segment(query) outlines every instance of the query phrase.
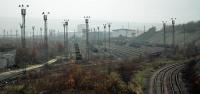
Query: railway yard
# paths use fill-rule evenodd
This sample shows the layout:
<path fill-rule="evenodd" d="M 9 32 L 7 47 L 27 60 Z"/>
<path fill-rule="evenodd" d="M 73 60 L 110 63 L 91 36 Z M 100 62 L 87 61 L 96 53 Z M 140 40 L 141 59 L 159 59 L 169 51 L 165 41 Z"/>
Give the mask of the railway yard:
<path fill-rule="evenodd" d="M 5 4 L 8 10 L 2 10 L 4 5 L 0 5 L 0 10 L 3 11 L 4 16 L 0 15 L 0 94 L 200 94 L 200 23 L 197 12 L 198 5 L 197 5 L 184 1 L 185 5 L 180 4 L 175 0 L 176 4 L 171 4 L 171 2 L 152 0 L 109 0 L 109 2 L 105 0 L 74 0 L 58 0 L 54 1 L 48 0 L 19 0 L 23 3 L 18 5 L 20 12 L 16 11 L 16 6 L 17 1 L 2 0 L 0 4 Z M 84 16 L 81 21 L 80 15 L 90 14 L 94 17 L 88 16 Z M 190 8 L 190 7 L 195 9 L 188 9 L 187 12 L 179 10 Z M 49 11 L 43 11 L 41 7 L 49 9 Z M 185 15 L 189 12 L 194 12 L 193 15 Z M 34 6 L 29 6 L 28 1 Z M 65 17 L 65 19 L 60 19 L 60 17 Z M 178 19 L 174 17 L 172 16 L 178 16 Z M 169 19 L 164 22 L 163 19 Z M 10 7 L 13 3 L 14 7 Z M 175 11 L 178 6 L 177 13 Z M 171 14 L 171 18 L 167 17 Z"/>
<path fill-rule="evenodd" d="M 20 81 L 26 81 L 29 74 L 29 72 L 36 71 L 47 70 L 51 67 L 71 66 L 75 66 L 80 65 L 84 69 L 88 70 L 88 68 L 97 68 L 96 70 L 106 73 L 106 71 L 115 70 L 122 70 L 118 68 L 120 68 L 121 64 L 130 64 L 130 67 L 139 67 L 134 71 L 136 71 L 132 79 L 135 79 L 134 82 L 137 83 L 140 88 L 139 91 L 143 90 L 144 94 L 190 94 L 187 85 L 183 76 L 187 62 L 183 61 L 185 60 L 182 56 L 178 56 L 179 60 L 177 61 L 173 59 L 178 57 L 168 57 L 164 54 L 165 52 L 165 48 L 161 46 L 144 45 L 140 44 L 140 45 L 136 47 L 129 44 L 119 45 L 114 42 L 109 44 L 108 42 L 100 44 L 94 43 L 89 46 L 89 55 L 90 63 L 85 60 L 87 53 L 85 41 L 79 40 L 69 39 L 69 53 L 67 58 L 62 52 L 59 52 L 52 57 L 45 63 L 45 58 L 42 63 L 31 65 L 31 62 L 27 67 L 23 67 L 16 69 L 7 71 L 0 73 L 0 87 L 2 91 L 7 87 L 14 85 Z M 51 49 L 53 50 L 54 44 L 55 46 L 56 41 L 51 41 Z M 161 63 L 163 62 L 167 62 L 171 61 L 174 63 Z M 67 67 L 67 71 L 71 70 L 72 68 Z M 171 51 L 169 46 L 166 50 Z M 132 66 L 130 63 L 137 64 Z M 116 66 L 118 67 L 110 68 L 112 66 Z M 38 75 L 37 71 L 34 75 Z M 145 63 L 148 67 L 145 68 Z M 105 67 L 98 67 L 103 65 Z M 62 56 L 58 56 L 59 53 Z M 59 48 L 58 51 L 61 49 L 63 48 Z M 176 62 L 182 61 L 179 63 Z M 158 63 L 154 63 L 158 61 Z M 130 69 L 127 67 L 126 65 L 127 69 Z M 161 59 L 161 61 L 158 60 Z"/>
<path fill-rule="evenodd" d="M 150 80 L 148 92 L 150 94 L 189 94 L 186 88 L 184 87 L 186 86 L 182 78 L 182 72 L 184 68 L 185 63 L 179 63 L 173 64 L 167 64 L 166 66 L 162 67 L 158 70 L 153 70 L 156 71 L 152 73 L 152 77 L 150 74 L 149 76 Z M 98 58 L 96 57 L 101 57 L 100 60 L 108 61 L 112 60 L 113 61 L 121 61 L 129 59 L 137 59 L 142 57 L 145 58 L 151 56 L 152 53 L 158 52 L 162 52 L 164 48 L 160 47 L 154 47 L 142 46 L 139 48 L 130 47 L 126 45 L 122 46 L 114 44 L 110 44 L 110 49 L 107 48 L 107 51 L 104 50 L 104 46 L 99 46 L 97 45 L 92 47 L 95 47 L 95 50 L 90 50 L 91 58 L 92 59 L 90 60 Z M 53 62 L 54 63 L 63 57 L 55 57 L 57 58 L 51 60 L 46 63 L 29 67 L 25 69 L 21 69 L 3 73 L 0 74 L 0 85 L 2 88 L 6 86 L 16 82 L 18 78 L 25 79 L 25 77 L 24 72 L 27 71 L 36 70 L 39 68 L 45 67 L 47 63 L 48 64 L 52 64 L 54 66 Z M 71 49 L 72 56 L 72 60 L 77 61 L 83 60 L 81 59 L 84 58 L 85 53 L 85 48 L 84 44 L 80 43 L 74 43 L 73 48 L 75 49 Z M 97 63 L 89 64 L 91 63 L 82 66 L 87 67 L 95 66 L 94 67 L 99 63 Z M 56 63 L 55 66 L 61 66 L 66 64 L 68 63 L 64 63 L 62 64 Z M 155 57 L 153 58 L 158 58 L 156 57 Z"/>

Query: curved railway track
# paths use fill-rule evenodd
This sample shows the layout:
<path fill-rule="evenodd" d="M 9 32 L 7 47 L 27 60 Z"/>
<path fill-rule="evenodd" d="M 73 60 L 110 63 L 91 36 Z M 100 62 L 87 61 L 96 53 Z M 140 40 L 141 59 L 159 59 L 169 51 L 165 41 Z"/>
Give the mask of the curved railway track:
<path fill-rule="evenodd" d="M 172 64 L 174 65 L 170 65 L 162 68 L 156 72 L 154 74 L 151 79 L 150 85 L 149 94 L 184 94 L 183 89 L 182 91 L 182 87 L 183 87 L 181 83 L 182 83 L 181 79 L 180 75 L 181 77 L 181 71 L 183 70 L 184 66 L 184 64 Z"/>

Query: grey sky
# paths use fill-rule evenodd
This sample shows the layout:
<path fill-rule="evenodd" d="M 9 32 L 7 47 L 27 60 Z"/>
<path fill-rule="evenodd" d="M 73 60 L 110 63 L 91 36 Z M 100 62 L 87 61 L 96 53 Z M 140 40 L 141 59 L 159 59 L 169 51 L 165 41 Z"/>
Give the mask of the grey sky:
<path fill-rule="evenodd" d="M 75 19 L 80 20 L 78 19 L 83 19 L 83 16 L 88 15 L 92 17 L 92 19 L 99 20 L 121 21 L 145 22 L 148 23 L 158 23 L 163 20 L 168 20 L 172 17 L 176 17 L 178 21 L 179 22 L 183 22 L 195 20 L 199 20 L 200 18 L 200 0 L 0 0 L 0 17 L 20 17 L 20 8 L 18 8 L 18 5 L 22 2 L 24 2 L 30 5 L 30 9 L 29 7 L 28 10 L 27 16 L 31 18 L 41 18 L 41 15 L 42 11 L 47 11 L 51 12 L 50 18 L 65 19 L 63 18 Z"/>

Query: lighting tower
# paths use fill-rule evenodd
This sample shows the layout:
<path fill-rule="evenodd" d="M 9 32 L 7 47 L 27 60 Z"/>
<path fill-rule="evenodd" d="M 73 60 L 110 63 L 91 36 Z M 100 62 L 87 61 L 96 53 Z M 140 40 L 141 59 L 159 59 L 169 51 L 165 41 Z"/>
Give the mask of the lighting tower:
<path fill-rule="evenodd" d="M 165 50 L 164 51 L 166 52 L 166 25 L 167 21 L 162 21 L 163 25 L 163 30 L 164 32 L 163 37 L 164 39 L 163 38 L 164 48 Z"/>
<path fill-rule="evenodd" d="M 18 40 L 18 30 L 16 30 L 16 48 L 17 46 L 18 42 L 17 44 Z"/>
<path fill-rule="evenodd" d="M 43 34 L 42 29 L 41 27 L 40 29 L 40 31 L 41 35 L 40 33 L 41 37 L 41 43 L 43 43 L 42 39 L 43 40 L 42 32 Z"/>
<path fill-rule="evenodd" d="M 108 23 L 109 33 L 109 54 L 111 55 L 110 51 L 110 47 L 111 37 L 111 23 Z"/>
<path fill-rule="evenodd" d="M 105 44 L 104 53 L 104 60 L 105 58 L 105 53 L 107 49 L 106 48 L 106 24 L 103 24 L 104 32 L 104 40 Z"/>
<path fill-rule="evenodd" d="M 12 32 L 14 31 L 10 30 L 10 34 L 8 35 L 11 41 L 13 40 Z"/>
<path fill-rule="evenodd" d="M 8 40 L 9 38 L 9 34 L 7 30 L 7 35 L 6 36 Z"/>
<path fill-rule="evenodd" d="M 93 28 L 94 34 L 94 43 L 96 44 L 97 43 L 96 36 L 96 30 L 97 29 Z"/>
<path fill-rule="evenodd" d="M 100 29 L 101 28 L 97 27 L 98 33 L 98 47 L 100 50 Z"/>
<path fill-rule="evenodd" d="M 6 30 L 4 28 L 4 33 L 3 38 L 4 36 L 4 40 L 5 42 L 6 34 Z"/>
<path fill-rule="evenodd" d="M 48 30 L 47 23 L 48 17 L 47 19 L 48 14 L 51 14 L 49 12 L 45 13 L 44 11 L 42 14 L 43 15 L 44 23 L 44 45 L 46 50 L 45 54 L 46 52 L 46 56 L 48 59 Z"/>
<path fill-rule="evenodd" d="M 23 42 L 24 36 L 22 35 L 23 33 L 23 28 L 22 24 L 19 24 L 21 31 L 21 45 L 23 48 Z"/>
<path fill-rule="evenodd" d="M 89 61 L 89 22 L 90 16 L 84 16 L 85 21 L 86 25 L 86 54 L 85 57 L 86 55 L 86 60 Z"/>
<path fill-rule="evenodd" d="M 57 32 L 57 37 L 59 37 L 59 29 Z"/>
<path fill-rule="evenodd" d="M 92 40 L 93 36 L 92 38 L 92 32 L 93 32 L 91 27 L 90 31 L 89 31 L 91 35 L 90 36 L 90 40 L 89 38 L 90 44 L 92 42 L 93 44 L 93 38 Z"/>
<path fill-rule="evenodd" d="M 137 27 L 137 38 L 139 35 L 139 29 Z"/>
<path fill-rule="evenodd" d="M 173 29 L 172 34 L 173 32 L 172 37 L 172 47 L 175 47 L 175 22 L 176 18 L 171 18 L 172 22 L 172 27 Z"/>
<path fill-rule="evenodd" d="M 35 30 L 35 26 L 32 26 L 33 33 L 32 38 L 33 45 L 32 43 L 33 47 L 34 46 L 35 36 L 34 34 Z"/>
<path fill-rule="evenodd" d="M 103 24 L 104 30 L 104 37 L 105 47 L 105 51 L 106 49 L 106 24 Z"/>
<path fill-rule="evenodd" d="M 68 41 L 69 43 L 68 38 L 68 26 L 69 20 L 67 19 L 68 20 L 64 20 L 64 25 L 63 23 L 64 29 L 64 53 L 67 58 L 69 55 L 69 45 Z"/>
<path fill-rule="evenodd" d="M 186 31 L 185 24 L 183 24 L 183 29 L 184 37 L 183 41 L 184 39 L 184 44 L 183 45 L 185 50 L 186 46 L 185 48 L 186 42 Z"/>
<path fill-rule="evenodd" d="M 28 5 L 27 5 L 22 4 L 18 6 L 21 8 L 22 21 L 21 28 L 22 30 L 21 34 L 21 38 L 22 48 L 26 48 L 26 44 L 25 33 L 25 20 L 26 12 L 26 8 L 27 8 L 30 6 Z"/>
<path fill-rule="evenodd" d="M 76 32 L 74 28 L 74 43 L 76 39 L 76 35 L 75 32 Z"/>

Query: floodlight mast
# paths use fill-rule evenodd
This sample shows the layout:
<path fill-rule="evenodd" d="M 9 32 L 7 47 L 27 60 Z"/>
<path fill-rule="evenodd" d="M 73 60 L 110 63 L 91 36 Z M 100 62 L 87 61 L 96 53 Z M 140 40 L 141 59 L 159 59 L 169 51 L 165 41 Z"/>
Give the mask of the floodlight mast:
<path fill-rule="evenodd" d="M 89 55 L 90 57 L 89 52 L 89 22 L 90 16 L 84 16 L 86 25 L 86 55 L 85 56 L 87 61 L 89 61 Z"/>
<path fill-rule="evenodd" d="M 74 28 L 74 42 L 76 42 L 76 32 Z"/>
<path fill-rule="evenodd" d="M 103 24 L 104 30 L 104 36 L 105 48 L 106 50 L 106 24 Z"/>
<path fill-rule="evenodd" d="M 16 43 L 16 47 L 18 47 L 18 44 L 17 46 L 18 43 L 17 44 L 18 41 L 18 30 L 16 30 L 16 41 L 15 39 Z"/>
<path fill-rule="evenodd" d="M 9 30 L 6 30 L 6 37 L 8 41 L 9 38 Z"/>
<path fill-rule="evenodd" d="M 111 55 L 110 48 L 111 36 L 111 23 L 108 23 L 109 33 L 109 55 Z"/>
<path fill-rule="evenodd" d="M 101 28 L 97 27 L 98 33 L 98 47 L 100 50 L 100 29 Z"/>
<path fill-rule="evenodd" d="M 94 34 L 93 32 L 94 37 L 93 35 L 94 39 L 94 43 L 96 44 L 97 43 L 96 38 L 96 30 L 97 29 L 93 28 Z"/>
<path fill-rule="evenodd" d="M 94 42 L 92 38 L 92 35 L 90 38 L 92 39 L 89 39 L 90 43 L 93 43 Z M 91 36 L 93 31 L 92 29 L 92 27 L 89 32 L 90 32 Z"/>
<path fill-rule="evenodd" d="M 23 37 L 24 39 L 23 32 L 23 28 L 22 24 L 18 24 L 20 25 L 21 33 L 21 45 L 23 48 Z"/>
<path fill-rule="evenodd" d="M 43 43 L 43 39 L 42 32 L 43 34 L 42 29 L 41 27 L 40 29 L 41 37 L 40 35 L 41 39 L 41 45 Z"/>
<path fill-rule="evenodd" d="M 166 51 L 166 25 L 167 21 L 162 21 L 163 25 L 163 34 L 164 32 L 163 37 L 164 49 L 165 53 Z"/>
<path fill-rule="evenodd" d="M 68 29 L 69 19 L 65 20 L 64 21 L 64 25 L 63 23 L 64 31 L 64 53 L 67 58 L 69 55 L 69 47 L 68 34 Z"/>
<path fill-rule="evenodd" d="M 105 53 L 107 49 L 106 46 L 106 24 L 103 24 L 104 32 L 104 43 L 105 41 L 104 46 L 105 46 L 104 51 L 104 60 L 105 58 Z"/>
<path fill-rule="evenodd" d="M 22 21 L 21 28 L 22 30 L 21 35 L 22 37 L 21 38 L 22 48 L 26 48 L 26 44 L 25 33 L 25 20 L 26 12 L 26 8 L 27 8 L 30 6 L 28 5 L 21 4 L 21 5 L 18 6 L 21 8 Z"/>
<path fill-rule="evenodd" d="M 13 37 L 12 34 L 12 30 L 10 30 L 10 32 L 9 36 L 12 42 Z"/>
<path fill-rule="evenodd" d="M 185 50 L 186 46 L 186 31 L 185 24 L 183 24 L 183 28 L 184 38 L 183 36 L 184 43 L 183 45 Z"/>
<path fill-rule="evenodd" d="M 4 28 L 4 35 L 2 36 L 5 38 L 3 38 L 5 42 L 6 34 L 5 35 L 6 31 Z"/>
<path fill-rule="evenodd" d="M 34 34 L 35 30 L 35 26 L 32 26 L 32 31 L 33 29 L 32 35 L 33 33 L 32 38 L 32 46 L 34 46 L 35 42 L 34 44 L 35 39 L 35 35 Z"/>
<path fill-rule="evenodd" d="M 18 30 L 16 30 L 16 41 L 18 37 Z"/>
<path fill-rule="evenodd" d="M 173 27 L 172 35 L 172 39 L 173 37 L 172 42 L 172 46 L 174 49 L 175 45 L 175 22 L 176 18 L 171 18 L 172 22 L 172 29 Z"/>
<path fill-rule="evenodd" d="M 46 52 L 46 56 L 48 59 L 48 27 L 47 26 L 48 14 L 51 14 L 49 12 L 45 13 L 44 11 L 42 14 L 43 15 L 44 23 L 44 45 L 46 50 L 45 54 Z"/>

